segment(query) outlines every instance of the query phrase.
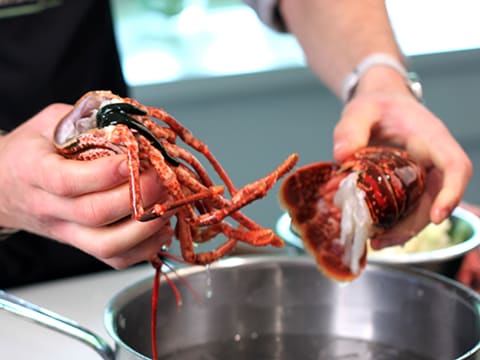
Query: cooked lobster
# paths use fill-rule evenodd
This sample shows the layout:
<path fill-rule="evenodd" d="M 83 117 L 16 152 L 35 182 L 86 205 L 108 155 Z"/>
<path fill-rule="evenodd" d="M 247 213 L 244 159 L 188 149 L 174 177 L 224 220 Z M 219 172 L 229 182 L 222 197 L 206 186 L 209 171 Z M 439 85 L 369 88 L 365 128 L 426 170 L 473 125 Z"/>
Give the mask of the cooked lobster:
<path fill-rule="evenodd" d="M 294 154 L 289 157 L 276 169 L 265 177 L 237 189 L 225 171 L 205 144 L 195 137 L 176 120 L 162 109 L 142 105 L 132 99 L 119 97 L 108 91 L 93 91 L 86 94 L 77 102 L 72 111 L 63 118 L 56 128 L 54 136 L 54 144 L 60 153 L 69 158 L 88 160 L 120 153 L 126 153 L 128 161 L 132 215 L 138 221 L 147 221 L 161 216 L 176 217 L 175 234 L 180 242 L 182 255 L 185 261 L 192 264 L 208 264 L 225 255 L 234 249 L 238 241 L 244 242 L 254 246 L 282 246 L 283 242 L 272 230 L 263 228 L 238 210 L 267 194 L 279 178 L 291 170 L 297 161 L 298 155 Z M 155 170 L 162 183 L 167 189 L 171 200 L 161 204 L 156 204 L 150 209 L 144 209 L 141 196 L 140 177 L 141 168 L 145 162 Z M 218 175 L 224 184 L 216 185 L 205 168 L 191 152 L 176 143 L 177 137 L 206 158 Z M 226 236 L 227 241 L 215 250 L 198 253 L 194 252 L 194 243 L 204 243 L 221 233 Z M 240 225 L 236 227 L 225 221 L 228 216 Z M 223 196 L 224 186 L 230 191 L 230 199 Z"/>
<path fill-rule="evenodd" d="M 349 281 L 357 277 L 366 263 L 366 240 L 394 226 L 416 207 L 425 187 L 425 170 L 417 161 L 404 150 L 386 147 L 368 147 L 358 151 L 342 163 L 330 162 L 320 162 L 301 167 L 287 177 L 280 188 L 280 202 L 290 215 L 293 229 L 301 238 L 305 247 L 315 258 L 319 267 L 327 276 L 340 281 Z"/>
<path fill-rule="evenodd" d="M 207 146 L 164 110 L 143 105 L 132 99 L 119 97 L 108 91 L 92 91 L 80 98 L 71 112 L 64 117 L 55 129 L 54 143 L 59 153 L 68 158 L 86 160 L 117 154 L 126 154 L 130 174 L 129 179 L 132 217 L 140 221 L 147 221 L 161 216 L 169 220 L 175 218 L 175 237 L 179 240 L 183 261 L 190 264 L 209 264 L 233 251 L 239 241 L 255 246 L 283 246 L 283 241 L 270 229 L 263 228 L 240 211 L 243 207 L 260 198 L 264 197 L 277 181 L 294 167 L 299 156 L 294 153 L 272 172 L 264 177 L 238 189 Z M 145 165 L 154 168 L 161 182 L 168 190 L 169 200 L 147 209 L 143 208 L 140 184 L 140 173 Z M 171 284 L 169 277 L 160 270 L 168 254 L 162 247 L 155 258 L 148 259 L 156 269 L 152 301 L 152 354 L 156 359 L 156 317 L 158 281 L 162 273 Z M 177 138 L 204 157 L 224 184 L 216 185 L 205 167 L 189 150 L 177 144 Z M 195 252 L 194 244 L 207 242 L 221 233 L 225 235 L 226 241 L 212 251 Z M 225 186 L 229 193 L 229 198 L 223 196 Z M 177 289 L 173 287 L 179 304 L 180 300 Z M 226 221 L 227 217 L 239 226 Z"/>

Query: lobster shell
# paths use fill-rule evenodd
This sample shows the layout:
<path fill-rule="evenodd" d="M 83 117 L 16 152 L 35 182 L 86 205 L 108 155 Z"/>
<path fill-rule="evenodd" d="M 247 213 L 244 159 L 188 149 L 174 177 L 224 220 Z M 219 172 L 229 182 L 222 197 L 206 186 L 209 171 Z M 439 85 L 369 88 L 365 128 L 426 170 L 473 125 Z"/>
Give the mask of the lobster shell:
<path fill-rule="evenodd" d="M 363 247 L 363 252 L 359 258 L 359 271 L 354 271 L 344 260 L 345 254 L 352 250 L 339 239 L 342 232 L 342 209 L 336 205 L 334 199 L 341 182 L 352 173 L 357 174 L 356 187 L 363 192 L 365 205 L 368 209 L 372 225 L 367 230 L 369 238 L 394 226 L 416 207 L 425 187 L 425 170 L 417 161 L 404 150 L 387 147 L 367 147 L 356 152 L 342 163 L 330 162 L 313 163 L 299 168 L 285 179 L 280 188 L 280 202 L 290 215 L 294 231 L 300 236 L 306 249 L 316 258 L 319 268 L 328 276 L 336 280 L 348 281 L 357 277 L 366 263 L 366 243 Z"/>

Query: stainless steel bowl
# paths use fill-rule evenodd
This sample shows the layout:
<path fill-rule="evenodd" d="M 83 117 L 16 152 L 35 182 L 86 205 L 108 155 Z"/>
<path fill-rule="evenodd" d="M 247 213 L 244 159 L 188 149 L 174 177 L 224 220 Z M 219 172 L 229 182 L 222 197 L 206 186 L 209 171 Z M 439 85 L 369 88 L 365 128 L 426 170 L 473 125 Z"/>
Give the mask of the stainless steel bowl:
<path fill-rule="evenodd" d="M 415 266 L 437 272 L 450 277 L 454 276 L 458 268 L 463 255 L 480 245 L 480 218 L 471 212 L 458 206 L 453 212 L 451 217 L 452 225 L 452 229 L 462 228 L 462 238 L 457 240 L 455 245 L 450 246 L 446 248 L 425 252 L 409 253 L 387 253 L 377 252 L 368 255 L 367 262 L 374 264 L 382 264 L 407 266 Z M 305 252 L 301 239 L 292 231 L 290 216 L 286 212 L 278 220 L 276 226 L 276 231 L 281 238 L 288 244 L 294 247 L 301 252 Z"/>

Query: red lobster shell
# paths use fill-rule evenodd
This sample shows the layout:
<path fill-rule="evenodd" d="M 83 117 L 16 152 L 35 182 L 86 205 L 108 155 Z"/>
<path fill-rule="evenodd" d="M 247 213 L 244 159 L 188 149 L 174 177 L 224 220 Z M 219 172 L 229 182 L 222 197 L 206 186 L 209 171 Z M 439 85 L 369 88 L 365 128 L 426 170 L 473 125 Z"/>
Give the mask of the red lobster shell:
<path fill-rule="evenodd" d="M 238 241 L 254 246 L 283 246 L 283 241 L 275 235 L 271 229 L 265 229 L 242 213 L 241 209 L 256 200 L 265 196 L 277 181 L 281 177 L 291 170 L 297 161 L 298 155 L 294 153 L 269 174 L 238 189 L 205 143 L 198 139 L 175 119 L 162 109 L 143 105 L 132 99 L 120 97 L 108 91 L 93 91 L 84 95 L 75 105 L 72 111 L 61 120 L 54 132 L 54 143 L 59 153 L 68 158 L 83 160 L 91 160 L 100 157 L 123 153 L 127 154 L 132 215 L 137 220 L 146 221 L 159 217 L 176 218 L 175 227 L 175 236 L 180 242 L 182 256 L 186 262 L 193 264 L 208 264 L 233 251 Z M 164 187 L 168 190 L 169 200 L 146 209 L 143 206 L 140 182 L 140 171 L 144 165 L 154 168 Z M 194 245 L 198 243 L 205 243 L 221 234 L 225 235 L 227 241 L 210 251 L 197 252 Z M 208 171 L 196 157 L 194 153 L 202 155 L 224 183 L 219 185 L 215 184 Z M 223 197 L 224 186 L 228 190 L 231 198 Z M 107 126 L 99 125 L 104 118 L 110 121 Z M 186 147 L 181 147 L 177 142 L 177 138 L 182 140 Z M 235 223 L 227 222 L 227 217 Z M 153 262 L 162 261 L 153 258 Z"/>
<path fill-rule="evenodd" d="M 341 164 L 333 162 L 321 162 L 303 166 L 287 177 L 280 188 L 280 200 L 283 207 L 287 209 L 291 217 L 294 230 L 300 235 L 306 249 L 315 257 L 319 267 L 326 275 L 336 280 L 350 281 L 359 275 L 366 262 L 366 239 L 397 224 L 401 219 L 415 208 L 425 186 L 425 170 L 405 151 L 396 148 L 380 147 L 368 147 L 358 151 Z"/>

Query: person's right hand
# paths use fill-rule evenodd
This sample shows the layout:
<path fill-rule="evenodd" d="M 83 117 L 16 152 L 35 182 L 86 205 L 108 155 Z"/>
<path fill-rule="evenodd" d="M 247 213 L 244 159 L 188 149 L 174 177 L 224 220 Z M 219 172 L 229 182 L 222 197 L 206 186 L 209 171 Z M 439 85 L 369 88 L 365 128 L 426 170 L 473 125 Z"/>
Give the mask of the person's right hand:
<path fill-rule="evenodd" d="M 173 235 L 168 220 L 160 219 L 141 223 L 131 218 L 129 189 L 127 181 L 128 175 L 125 155 L 118 155 L 90 161 L 80 161 L 66 159 L 57 153 L 52 141 L 55 126 L 66 113 L 71 110 L 73 106 L 54 103 L 8 134 L 0 137 L 0 226 L 21 229 L 74 246 L 116 268 L 122 268 L 146 260 L 150 260 Z M 154 171 L 148 170 L 141 175 L 142 195 L 147 206 L 166 198 L 166 191 L 158 181 Z"/>
<path fill-rule="evenodd" d="M 334 131 L 334 157 L 341 162 L 355 151 L 368 145 L 394 146 L 405 149 L 424 166 L 427 172 L 424 192 L 417 207 L 396 226 L 372 239 L 371 244 L 375 249 L 404 243 L 431 222 L 438 224 L 450 216 L 463 197 L 473 172 L 473 165 L 468 156 L 441 120 L 414 97 L 407 87 L 403 78 L 393 69 L 378 67 L 367 72 L 362 79 L 351 101 L 346 104 L 341 117 Z"/>

